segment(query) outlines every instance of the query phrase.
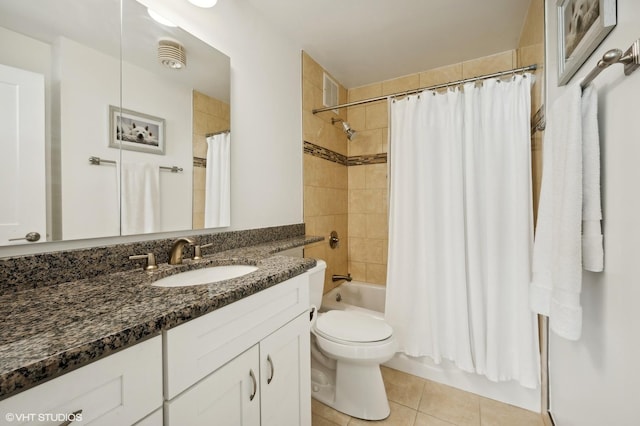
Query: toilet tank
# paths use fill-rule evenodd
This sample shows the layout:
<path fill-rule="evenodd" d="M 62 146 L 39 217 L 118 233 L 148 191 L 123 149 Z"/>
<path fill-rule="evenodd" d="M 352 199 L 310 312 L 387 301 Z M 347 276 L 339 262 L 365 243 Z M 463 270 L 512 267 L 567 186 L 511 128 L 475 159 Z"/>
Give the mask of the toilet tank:
<path fill-rule="evenodd" d="M 321 305 L 323 293 L 324 285 L 324 281 L 326 266 L 326 262 L 320 259 L 317 259 L 317 265 L 311 269 L 306 272 L 309 274 L 309 286 L 310 305 L 315 305 L 319 309 Z"/>

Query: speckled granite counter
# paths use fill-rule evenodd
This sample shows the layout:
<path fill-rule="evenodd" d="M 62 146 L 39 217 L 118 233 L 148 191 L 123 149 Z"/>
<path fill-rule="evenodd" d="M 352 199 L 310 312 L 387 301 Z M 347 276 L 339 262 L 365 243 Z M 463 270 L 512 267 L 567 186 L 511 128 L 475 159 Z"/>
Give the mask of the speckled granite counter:
<path fill-rule="evenodd" d="M 162 265 L 152 274 L 145 273 L 142 268 L 68 282 L 3 293 L 0 298 L 0 400 L 156 335 L 165 330 L 217 309 L 300 274 L 315 265 L 315 260 L 276 255 L 277 252 L 322 240 L 322 237 L 308 237 L 300 236 L 258 245 L 228 250 L 177 266 Z M 257 266 L 258 270 L 247 275 L 216 284 L 171 288 L 153 287 L 150 282 L 168 275 L 213 264 L 249 264 Z"/>

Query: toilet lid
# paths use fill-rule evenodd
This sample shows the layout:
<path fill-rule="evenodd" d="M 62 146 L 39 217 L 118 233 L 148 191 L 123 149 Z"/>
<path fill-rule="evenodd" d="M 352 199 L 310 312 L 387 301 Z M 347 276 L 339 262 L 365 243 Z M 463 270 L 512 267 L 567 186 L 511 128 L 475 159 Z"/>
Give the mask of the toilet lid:
<path fill-rule="evenodd" d="M 336 310 L 332 310 L 318 316 L 315 325 L 316 331 L 330 338 L 353 342 L 375 342 L 384 340 L 388 338 L 392 335 L 393 329 L 384 320 L 378 319 L 362 313 L 350 311 Z"/>

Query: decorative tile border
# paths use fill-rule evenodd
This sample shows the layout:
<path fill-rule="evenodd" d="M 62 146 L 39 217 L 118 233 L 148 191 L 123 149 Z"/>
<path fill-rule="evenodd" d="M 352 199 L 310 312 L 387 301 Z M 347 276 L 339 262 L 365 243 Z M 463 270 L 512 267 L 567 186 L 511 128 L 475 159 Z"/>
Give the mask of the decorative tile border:
<path fill-rule="evenodd" d="M 387 162 L 387 153 L 382 153 L 347 157 L 336 152 L 312 143 L 304 141 L 304 153 L 336 163 L 346 166 L 350 166 L 385 163 Z"/>
<path fill-rule="evenodd" d="M 348 166 L 353 166 L 375 164 L 380 164 L 387 163 L 387 153 L 379 153 L 377 154 L 364 155 L 356 156 L 352 156 L 348 157 Z"/>
<path fill-rule="evenodd" d="M 196 167 L 206 168 L 206 162 L 207 162 L 206 158 L 198 157 L 193 157 L 193 166 Z"/>
<path fill-rule="evenodd" d="M 304 152 L 311 155 L 315 157 L 321 158 L 342 165 L 347 166 L 348 158 L 345 156 L 336 152 L 315 144 L 305 141 L 304 142 Z"/>

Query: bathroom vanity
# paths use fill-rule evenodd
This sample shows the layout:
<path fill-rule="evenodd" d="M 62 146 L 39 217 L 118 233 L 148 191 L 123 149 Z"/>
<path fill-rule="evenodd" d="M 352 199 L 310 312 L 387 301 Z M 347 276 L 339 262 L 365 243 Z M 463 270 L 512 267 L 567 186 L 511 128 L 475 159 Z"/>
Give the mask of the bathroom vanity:
<path fill-rule="evenodd" d="M 302 237 L 288 240 L 224 251 L 174 267 L 162 263 L 155 274 L 145 273 L 142 268 L 0 295 L 0 313 L 15 323 L 15 335 L 7 328 L 0 350 L 0 424 L 11 423 L 60 424 L 73 419 L 108 425 L 118 424 L 177 425 L 223 422 L 232 425 L 310 425 L 310 375 L 308 270 L 315 264 L 315 260 L 274 255 L 276 251 L 312 241 Z M 169 288 L 153 286 L 153 282 L 165 276 L 199 268 L 228 263 L 251 264 L 259 269 L 244 276 L 211 284 Z"/>

